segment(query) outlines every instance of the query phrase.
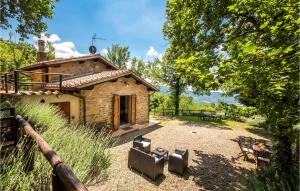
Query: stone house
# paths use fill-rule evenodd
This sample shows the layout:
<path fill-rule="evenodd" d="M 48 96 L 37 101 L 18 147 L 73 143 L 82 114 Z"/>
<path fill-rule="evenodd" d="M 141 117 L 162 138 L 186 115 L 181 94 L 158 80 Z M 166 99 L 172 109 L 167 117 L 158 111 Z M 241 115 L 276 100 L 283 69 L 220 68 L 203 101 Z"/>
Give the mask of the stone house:
<path fill-rule="evenodd" d="M 21 98 L 24 102 L 34 102 L 48 103 L 56 105 L 60 108 L 69 121 L 73 123 L 93 123 L 100 127 L 107 127 L 116 130 L 123 127 L 127 127 L 131 124 L 144 124 L 149 122 L 149 94 L 153 91 L 157 91 L 156 87 L 149 83 L 145 80 L 130 71 L 119 69 L 110 62 L 105 59 L 99 54 L 92 54 L 84 56 L 60 59 L 46 60 L 46 53 L 44 52 L 43 43 L 39 41 L 38 63 L 21 68 L 22 71 L 31 72 L 31 81 L 36 83 L 32 87 L 33 92 L 46 91 L 54 91 L 61 87 L 61 91 L 57 93 L 51 93 L 47 95 L 38 93 L 27 95 L 22 95 Z M 71 74 L 69 75 L 51 75 L 49 74 Z"/>

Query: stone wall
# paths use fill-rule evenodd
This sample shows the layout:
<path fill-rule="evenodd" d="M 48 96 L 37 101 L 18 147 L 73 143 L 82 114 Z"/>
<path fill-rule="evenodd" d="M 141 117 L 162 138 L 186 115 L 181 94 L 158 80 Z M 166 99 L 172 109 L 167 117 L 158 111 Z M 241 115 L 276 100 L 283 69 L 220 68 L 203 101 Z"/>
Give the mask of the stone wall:
<path fill-rule="evenodd" d="M 104 64 L 99 61 L 98 61 L 89 60 L 82 63 L 78 62 L 79 61 L 66 63 L 59 65 L 61 66 L 53 67 L 49 67 L 49 73 L 58 73 L 73 74 L 74 76 L 79 75 L 87 74 L 90 73 L 94 73 L 104 71 L 111 70 L 113 69 L 110 69 Z M 50 83 L 51 81 L 52 80 L 58 80 L 59 78 L 59 76 L 55 75 L 56 76 L 50 76 L 49 78 Z M 71 76 L 66 76 L 69 77 Z"/>
<path fill-rule="evenodd" d="M 107 82 L 97 85 L 95 85 L 94 89 L 90 90 L 81 90 L 81 94 L 86 97 L 86 116 L 87 122 L 93 122 L 100 125 L 104 126 L 105 123 L 109 127 L 113 127 L 113 98 L 114 94 L 121 95 L 119 96 L 126 95 L 131 95 L 136 94 L 136 120 L 137 124 L 141 124 L 145 123 L 149 121 L 149 103 L 148 97 L 149 93 L 146 86 L 142 84 L 136 84 L 135 80 L 131 78 L 121 78 L 114 82 Z"/>

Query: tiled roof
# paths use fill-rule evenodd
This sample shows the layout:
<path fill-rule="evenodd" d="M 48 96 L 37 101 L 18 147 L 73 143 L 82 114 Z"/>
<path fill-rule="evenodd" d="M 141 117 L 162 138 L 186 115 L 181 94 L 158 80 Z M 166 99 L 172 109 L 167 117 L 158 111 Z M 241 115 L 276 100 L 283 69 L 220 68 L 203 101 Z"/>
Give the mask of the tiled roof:
<path fill-rule="evenodd" d="M 127 70 L 113 70 L 111 71 L 104 71 L 99 73 L 91 74 L 70 79 L 63 80 L 62 85 L 63 88 L 71 89 L 76 88 L 74 89 L 79 89 L 85 87 L 93 85 L 112 80 L 122 77 L 126 76 L 130 76 L 132 77 L 146 86 L 156 91 L 158 89 L 143 79 L 131 72 Z M 60 87 L 59 86 L 58 82 L 56 83 L 47 84 L 46 87 L 49 89 L 56 88 Z"/>
<path fill-rule="evenodd" d="M 66 80 L 62 82 L 62 86 L 65 87 L 76 87 L 91 83 L 96 82 L 96 81 L 99 82 L 102 80 L 108 81 L 107 80 L 109 79 L 119 77 L 130 74 L 130 72 L 126 70 L 113 70 L 111 71 L 104 71 L 102 72 L 89 75 Z"/>
<path fill-rule="evenodd" d="M 62 58 L 50 60 L 46 61 L 38 62 L 34 64 L 29 65 L 22 68 L 20 69 L 25 70 L 30 70 L 40 68 L 42 68 L 46 66 L 50 66 L 53 65 L 66 63 L 78 61 L 82 61 L 96 59 L 100 59 L 104 63 L 110 66 L 115 69 L 119 69 L 116 66 L 109 61 L 107 60 L 99 54 L 90 54 L 88 55 L 80 56 L 80 57 Z"/>
<path fill-rule="evenodd" d="M 49 95 L 53 94 L 51 95 L 57 95 L 62 93 L 58 91 L 59 90 L 51 91 L 50 90 L 44 91 L 18 91 L 16 94 L 15 91 L 9 91 L 6 93 L 6 92 L 2 90 L 1 89 L 0 94 L 9 94 L 22 95 Z"/>

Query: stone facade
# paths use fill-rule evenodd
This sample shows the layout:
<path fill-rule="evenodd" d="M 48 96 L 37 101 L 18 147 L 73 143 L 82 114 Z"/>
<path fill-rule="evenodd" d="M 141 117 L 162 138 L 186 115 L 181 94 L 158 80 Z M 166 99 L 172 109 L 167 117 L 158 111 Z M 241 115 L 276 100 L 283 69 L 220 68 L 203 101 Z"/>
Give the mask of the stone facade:
<path fill-rule="evenodd" d="M 60 66 L 54 67 L 49 67 L 49 73 L 59 73 L 72 74 L 75 76 L 91 73 L 95 73 L 109 70 L 112 70 L 100 61 L 86 60 L 88 61 L 81 62 L 77 61 L 61 64 Z M 55 76 L 50 76 L 49 81 L 56 80 L 60 79 L 59 78 L 56 74 Z"/>
<path fill-rule="evenodd" d="M 76 61 L 65 63 L 55 66 L 48 67 L 48 71 L 47 72 L 45 68 L 41 69 L 35 69 L 30 71 L 37 72 L 58 73 L 71 74 L 74 76 L 82 75 L 91 73 L 95 73 L 105 71 L 112 70 L 112 69 L 100 61 L 98 60 L 96 61 L 92 60 L 88 60 L 83 62 L 77 61 Z M 43 80 L 43 76 L 39 74 L 33 74 L 31 78 L 32 81 L 37 82 L 42 82 Z M 59 76 L 57 75 L 49 75 L 48 79 L 50 83 L 53 80 L 59 80 Z M 35 85 L 34 91 L 35 89 L 39 89 L 42 87 L 39 85 Z M 73 77 L 71 76 L 66 76 L 63 78 L 68 77 Z"/>
<path fill-rule="evenodd" d="M 114 95 L 136 95 L 136 123 L 141 124 L 149 122 L 149 93 L 146 86 L 142 84 L 137 84 L 133 78 L 120 78 L 114 82 L 106 82 L 101 84 L 95 85 L 94 89 L 90 90 L 81 90 L 80 94 L 84 96 L 86 100 L 86 121 L 91 122 L 104 126 L 113 127 L 113 99 Z"/>

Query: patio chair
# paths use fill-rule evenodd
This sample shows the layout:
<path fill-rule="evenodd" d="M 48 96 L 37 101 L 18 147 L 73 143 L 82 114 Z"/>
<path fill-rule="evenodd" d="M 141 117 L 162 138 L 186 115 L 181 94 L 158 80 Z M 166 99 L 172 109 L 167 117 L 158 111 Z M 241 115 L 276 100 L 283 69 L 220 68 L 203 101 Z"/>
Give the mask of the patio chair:
<path fill-rule="evenodd" d="M 188 166 L 188 150 L 186 150 L 184 151 L 175 149 L 175 153 L 174 153 L 170 155 L 169 154 L 168 169 L 169 171 L 177 173 L 183 175 L 184 172 Z"/>
<path fill-rule="evenodd" d="M 154 180 L 158 177 L 163 174 L 164 166 L 164 158 L 162 157 L 157 157 L 153 155 L 153 156 L 140 150 L 137 148 L 131 148 L 129 152 L 128 161 L 128 167 L 131 168 L 132 168 L 146 175 L 153 180 Z"/>
<path fill-rule="evenodd" d="M 239 146 L 241 150 L 241 151 L 240 155 L 241 153 L 244 157 L 244 161 L 247 160 L 249 160 L 248 154 L 250 154 L 254 155 L 254 152 L 252 148 L 252 144 L 248 142 L 247 144 L 245 141 L 246 140 L 240 139 L 238 141 Z"/>
<path fill-rule="evenodd" d="M 143 137 L 142 135 L 138 135 L 140 136 L 136 136 L 133 141 L 133 148 L 138 148 L 142 151 L 148 153 L 150 152 L 151 146 L 151 140 Z"/>

